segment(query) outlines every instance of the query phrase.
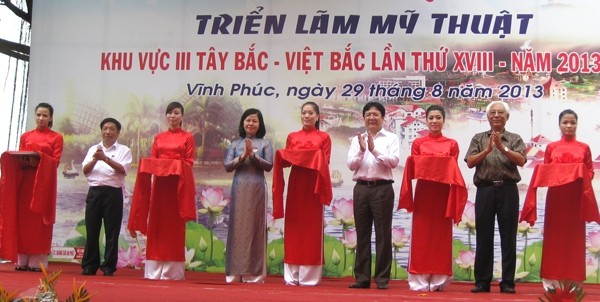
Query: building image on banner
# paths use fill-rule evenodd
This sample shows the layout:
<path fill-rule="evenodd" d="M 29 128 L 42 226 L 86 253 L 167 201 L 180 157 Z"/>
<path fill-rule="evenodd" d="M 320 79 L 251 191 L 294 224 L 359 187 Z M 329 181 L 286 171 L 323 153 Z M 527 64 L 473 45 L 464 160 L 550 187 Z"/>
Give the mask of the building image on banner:
<path fill-rule="evenodd" d="M 474 281 L 475 226 L 473 170 L 463 160 L 473 135 L 490 129 L 485 109 L 491 101 L 506 101 L 510 109 L 507 130 L 520 135 L 526 144 L 527 163 L 518 169 L 522 179 L 518 184 L 521 209 L 535 168 L 543 163 L 547 144 L 560 140 L 558 116 L 565 109 L 573 109 L 579 116 L 577 139 L 590 145 L 595 170 L 600 168 L 600 142 L 596 138 L 600 129 L 600 44 L 591 37 L 598 37 L 599 21 L 586 1 L 450 1 L 426 0 L 405 2 L 391 1 L 313 1 L 298 3 L 289 0 L 260 2 L 240 0 L 210 3 L 183 0 L 131 1 L 36 1 L 32 34 L 29 108 L 42 101 L 54 105 L 54 130 L 64 135 L 64 150 L 58 171 L 57 213 L 50 261 L 80 261 L 86 241 L 84 215 L 87 184 L 81 165 L 89 147 L 97 143 L 99 123 L 106 117 L 114 117 L 124 124 L 118 142 L 130 147 L 134 162 L 126 178 L 124 216 L 119 244 L 119 266 L 141 268 L 145 262 L 145 237 L 131 238 L 126 229 L 139 160 L 150 156 L 154 136 L 167 130 L 164 111 L 170 102 L 179 101 L 185 108 L 182 129 L 193 134 L 197 220 L 186 224 L 186 270 L 224 272 L 232 177 L 222 165 L 231 142 L 237 139 L 240 117 L 247 108 L 257 108 L 264 114 L 267 138 L 275 150 L 285 148 L 287 134 L 301 128 L 300 105 L 310 100 L 320 106 L 320 129 L 330 134 L 332 144 L 329 168 L 334 199 L 324 210 L 323 276 L 353 276 L 356 242 L 355 220 L 352 212 L 354 180 L 346 162 L 352 138 L 365 129 L 361 108 L 369 101 L 381 102 L 386 110 L 382 128 L 397 135 L 400 143 L 400 164 L 393 170 L 396 210 L 405 164 L 415 140 L 428 135 L 426 108 L 441 104 L 447 113 L 443 135 L 459 142 L 458 166 L 466 183 L 468 198 L 460 223 L 453 226 L 453 280 Z M 538 189 L 536 224 L 519 223 L 516 278 L 521 281 L 540 282 L 546 189 Z M 406 279 L 411 238 L 411 212 L 394 210 L 392 231 L 393 249 L 392 279 Z M 266 266 L 269 274 L 283 274 L 284 219 L 273 219 L 271 188 L 273 174 L 266 172 L 268 197 Z M 587 282 L 599 283 L 600 226 L 590 222 L 586 225 L 587 253 Z M 500 240 L 496 233 L 494 277 L 501 277 Z M 591 179 L 595 192 L 599 185 L 597 177 Z M 27 129 L 31 129 L 34 121 L 30 116 Z"/>

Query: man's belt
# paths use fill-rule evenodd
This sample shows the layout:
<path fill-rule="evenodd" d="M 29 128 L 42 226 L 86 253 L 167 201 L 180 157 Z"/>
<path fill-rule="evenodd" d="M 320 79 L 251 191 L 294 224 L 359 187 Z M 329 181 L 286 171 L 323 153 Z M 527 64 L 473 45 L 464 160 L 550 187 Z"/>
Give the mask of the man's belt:
<path fill-rule="evenodd" d="M 369 180 L 371 181 L 363 180 L 357 180 L 356 183 L 362 185 L 373 186 L 377 186 L 386 184 L 390 184 L 394 183 L 394 180 L 380 179 L 378 180 Z"/>
<path fill-rule="evenodd" d="M 478 184 L 477 187 L 485 187 L 492 186 L 496 187 L 510 185 L 514 185 L 517 183 L 513 181 L 501 180 L 497 180 L 493 181 L 483 181 Z"/>

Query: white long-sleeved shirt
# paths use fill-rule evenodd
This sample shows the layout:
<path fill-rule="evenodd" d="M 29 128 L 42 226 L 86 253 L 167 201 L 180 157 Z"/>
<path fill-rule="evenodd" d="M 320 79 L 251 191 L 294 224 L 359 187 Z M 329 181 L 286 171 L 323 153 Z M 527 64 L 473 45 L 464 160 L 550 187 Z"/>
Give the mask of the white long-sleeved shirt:
<path fill-rule="evenodd" d="M 399 140 L 396 134 L 382 129 L 374 136 L 374 149 L 371 153 L 367 147 L 365 151 L 361 151 L 357 136 L 353 138 L 351 144 L 348 154 L 347 165 L 350 170 L 354 171 L 353 180 L 363 180 L 367 181 L 384 179 L 385 180 L 393 180 L 392 170 L 398 165 L 400 152 Z M 367 133 L 362 133 L 363 137 L 367 140 Z"/>

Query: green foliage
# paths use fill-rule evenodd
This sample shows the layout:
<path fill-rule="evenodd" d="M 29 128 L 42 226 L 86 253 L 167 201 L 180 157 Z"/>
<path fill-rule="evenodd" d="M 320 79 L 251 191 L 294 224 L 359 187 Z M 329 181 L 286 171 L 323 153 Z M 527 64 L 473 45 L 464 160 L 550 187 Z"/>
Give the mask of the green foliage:
<path fill-rule="evenodd" d="M 542 242 L 539 241 L 525 247 L 523 253 L 517 254 L 517 259 L 519 259 L 520 264 L 516 269 L 516 279 L 517 279 L 523 282 L 541 282 L 540 275 L 542 252 Z M 472 269 L 467 271 L 467 270 L 459 268 L 455 261 L 461 251 L 465 251 L 470 249 L 462 241 L 455 239 L 453 241 L 453 266 L 454 280 L 459 281 L 474 281 L 474 274 Z"/>
<path fill-rule="evenodd" d="M 67 116 L 60 122 L 57 128 L 59 132 L 63 134 L 63 136 L 68 135 L 76 134 L 76 130 L 73 124 L 73 123 L 72 119 L 68 116 Z"/>
<path fill-rule="evenodd" d="M 460 268 L 455 261 L 458 257 L 459 253 L 462 251 L 468 251 L 469 247 L 461 241 L 454 238 L 452 242 L 453 248 L 452 246 L 452 251 L 453 263 L 452 261 L 453 269 L 453 279 L 456 281 L 474 281 L 473 269 L 468 271 Z"/>
<path fill-rule="evenodd" d="M 81 161 L 86 155 L 88 150 L 92 145 L 97 144 L 101 139 L 100 130 L 99 128 L 97 133 L 85 134 L 63 134 L 63 138 L 64 142 L 62 158 L 63 162 L 73 160 L 77 163 L 81 163 Z"/>
<path fill-rule="evenodd" d="M 600 268 L 597 266 L 594 271 L 584 282 L 587 283 L 600 283 Z M 599 262 L 600 264 L 600 260 L 598 260 Z"/>
<path fill-rule="evenodd" d="M 83 247 L 86 245 L 87 237 L 87 233 L 85 225 L 85 220 L 80 220 L 75 227 L 75 231 L 80 234 L 82 235 L 80 236 L 79 236 L 67 239 L 64 244 L 65 247 Z M 104 242 L 100 243 L 101 247 L 100 249 L 102 254 L 104 252 L 103 243 Z M 101 233 L 102 234 L 104 234 L 102 228 Z"/>
<path fill-rule="evenodd" d="M 268 242 L 266 251 L 267 257 L 266 261 L 268 274 L 276 274 L 283 275 L 284 271 L 283 265 L 284 249 L 283 238 L 279 239 Z"/>
<path fill-rule="evenodd" d="M 453 263 L 453 279 L 456 281 L 474 281 L 474 274 L 473 270 L 468 271 L 460 268 L 455 264 L 457 263 Z"/>
<path fill-rule="evenodd" d="M 200 261 L 202 264 L 191 269 L 197 271 L 216 272 L 223 273 L 225 265 L 225 246 L 223 242 L 211 233 L 212 232 L 203 225 L 193 222 L 188 222 L 186 225 L 186 234 L 185 245 L 188 250 L 193 248 L 195 251 L 192 261 Z"/>
<path fill-rule="evenodd" d="M 323 266 L 323 276 L 328 277 L 338 277 L 353 276 L 353 272 L 355 259 L 355 253 L 346 249 L 338 239 L 329 235 L 324 235 L 324 253 L 325 263 Z M 284 256 L 284 241 L 282 238 L 271 241 L 267 245 L 267 270 L 268 274 L 283 274 L 284 266 L 283 260 Z M 393 261 L 391 273 L 393 279 L 408 279 L 408 272 L 402 267 L 397 265 L 397 261 Z M 372 254 L 372 275 L 375 273 L 375 267 L 376 255 Z M 344 266 L 344 256 L 346 257 Z M 337 255 L 334 256 L 334 250 Z"/>
<path fill-rule="evenodd" d="M 86 237 L 80 236 L 72 238 L 71 238 L 65 241 L 64 246 L 67 247 L 81 247 L 85 246 L 86 242 Z"/>
<path fill-rule="evenodd" d="M 341 241 L 334 237 L 329 235 L 324 235 L 324 253 L 325 263 L 323 266 L 323 276 L 332 277 L 352 276 L 354 264 L 355 254 L 345 248 Z"/>
<path fill-rule="evenodd" d="M 156 105 L 157 101 L 148 97 L 140 98 L 132 94 L 128 99 L 125 105 L 125 112 L 121 121 L 125 125 L 127 125 L 125 129 L 122 129 L 119 141 L 130 146 L 133 158 L 133 162 L 136 163 L 142 158 L 149 154 L 151 139 L 155 134 L 159 132 L 163 114 L 163 112 L 159 112 Z"/>
<path fill-rule="evenodd" d="M 543 241 L 537 241 L 532 244 L 525 247 L 523 251 L 525 253 L 518 254 L 517 258 L 521 260 L 520 266 L 516 268 L 516 272 L 517 276 L 524 275 L 523 273 L 527 272 L 528 274 L 520 279 L 520 281 L 525 282 L 541 282 L 540 274 L 542 257 L 542 251 Z"/>
<path fill-rule="evenodd" d="M 454 259 L 456 259 L 461 251 L 465 251 L 469 250 L 469 248 L 465 243 L 460 240 L 456 239 L 453 239 L 452 244 L 452 255 Z"/>
<path fill-rule="evenodd" d="M 205 146 L 218 146 L 225 140 L 238 135 L 237 128 L 239 122 L 239 118 L 243 112 L 239 99 L 226 96 L 222 97 L 204 97 L 191 96 L 188 102 L 184 105 L 186 118 L 186 130 L 195 134 L 194 136 L 196 145 Z"/>
<path fill-rule="evenodd" d="M 398 264 L 398 262 L 395 258 L 392 263 L 391 272 L 391 278 L 393 279 L 397 279 L 404 280 L 408 279 L 408 273 L 406 269 Z M 375 257 L 373 257 L 372 262 L 372 271 L 374 274 L 375 270 L 374 266 L 375 264 Z"/>
<path fill-rule="evenodd" d="M 65 247 L 83 247 L 86 245 L 87 237 L 87 231 L 85 225 L 85 220 L 80 220 L 75 227 L 75 231 L 82 235 L 67 239 L 64 244 Z M 100 255 L 101 259 L 103 259 L 104 255 L 106 241 L 105 236 L 104 226 L 102 226 L 100 232 L 100 243 L 99 241 Z M 123 236 L 119 236 L 118 248 L 128 249 L 129 245 Z"/>

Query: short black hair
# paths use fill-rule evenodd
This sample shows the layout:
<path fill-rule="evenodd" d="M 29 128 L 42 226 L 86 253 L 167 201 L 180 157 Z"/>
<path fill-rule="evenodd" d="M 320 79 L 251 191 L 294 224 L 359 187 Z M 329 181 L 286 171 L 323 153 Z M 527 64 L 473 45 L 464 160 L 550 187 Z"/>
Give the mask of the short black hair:
<path fill-rule="evenodd" d="M 363 108 L 362 114 L 363 118 L 366 112 L 367 111 L 374 107 L 379 111 L 380 111 L 382 117 L 385 117 L 385 108 L 382 104 L 377 102 L 372 101 L 367 103 L 366 103 Z"/>
<path fill-rule="evenodd" d="M 432 105 L 428 107 L 426 111 L 426 117 L 428 116 L 431 111 L 440 111 L 443 118 L 445 121 L 445 110 L 442 106 L 438 105 Z"/>
<path fill-rule="evenodd" d="M 112 123 L 116 125 L 118 131 L 120 131 L 122 126 L 120 122 L 114 118 L 110 117 L 103 119 L 100 124 L 100 129 L 102 129 L 104 125 L 104 124 L 108 123 Z"/>
<path fill-rule="evenodd" d="M 259 122 L 259 126 L 256 135 L 257 138 L 262 138 L 265 136 L 266 132 L 266 128 L 262 114 L 260 110 L 253 108 L 248 108 L 242 115 L 240 121 L 238 130 L 239 132 L 239 136 L 243 138 L 247 137 L 246 136 L 246 132 L 244 128 L 244 121 L 249 115 L 256 114 L 258 118 Z"/>

